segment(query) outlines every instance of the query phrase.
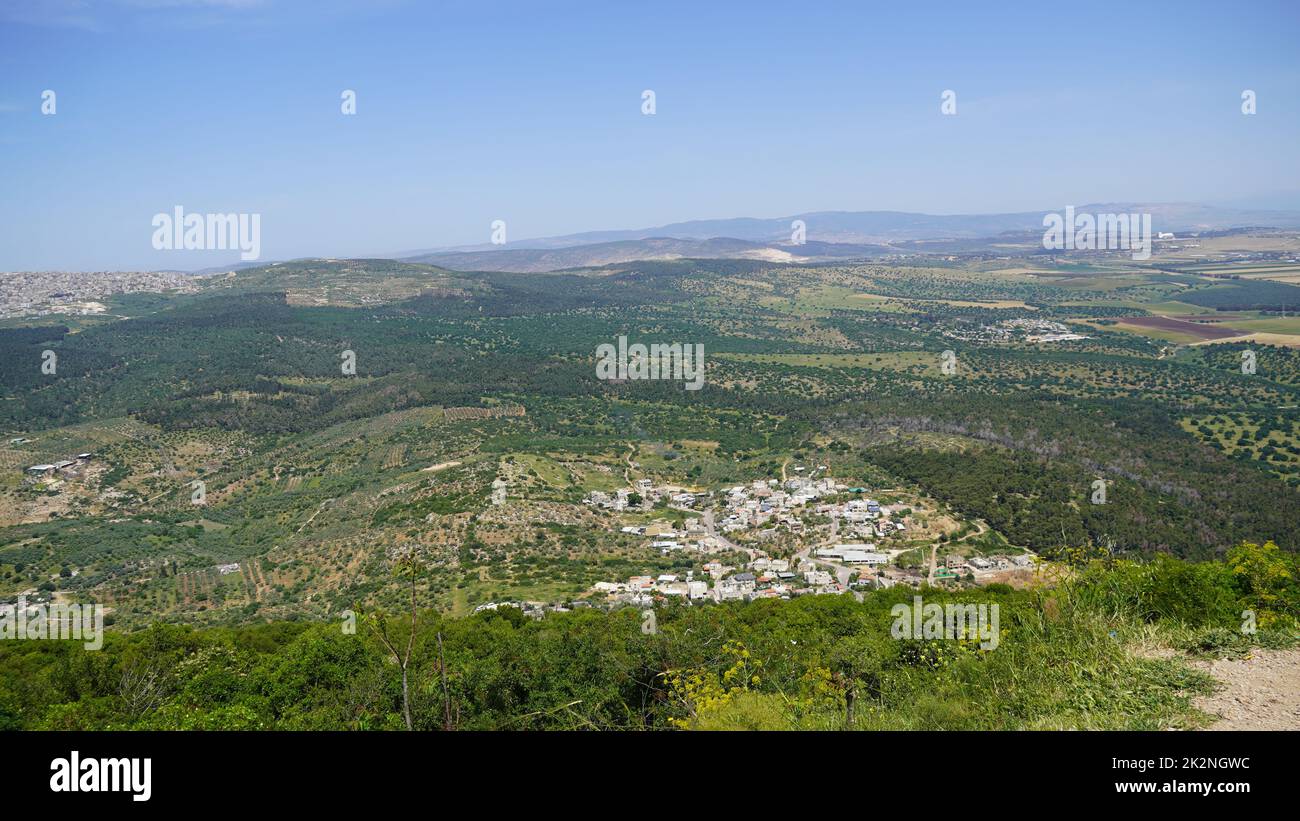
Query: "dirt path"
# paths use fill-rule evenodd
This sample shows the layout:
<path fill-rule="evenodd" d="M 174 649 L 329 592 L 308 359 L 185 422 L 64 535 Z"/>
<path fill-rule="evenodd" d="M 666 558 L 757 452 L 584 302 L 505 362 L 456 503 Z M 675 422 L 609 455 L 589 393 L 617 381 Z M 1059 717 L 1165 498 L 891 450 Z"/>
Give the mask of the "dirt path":
<path fill-rule="evenodd" d="M 317 509 L 300 527 L 295 533 L 295 535 L 299 534 L 331 503 L 336 499 L 330 498 L 320 503 Z"/>
<path fill-rule="evenodd" d="M 966 541 L 983 537 L 988 532 L 988 528 L 982 519 L 976 519 L 972 521 L 976 528 L 975 533 L 970 533 L 958 540 L 951 544 L 959 544 Z"/>
<path fill-rule="evenodd" d="M 632 487 L 632 480 L 630 476 L 630 471 L 634 465 L 632 456 L 636 453 L 635 443 L 628 443 L 628 452 L 625 456 L 626 467 L 623 472 L 625 482 L 628 487 Z"/>
<path fill-rule="evenodd" d="M 1193 662 L 1224 685 L 1215 695 L 1195 699 L 1195 707 L 1221 718 L 1207 729 L 1214 730 L 1300 730 L 1300 649 L 1282 650 L 1255 649 L 1249 658 Z"/>

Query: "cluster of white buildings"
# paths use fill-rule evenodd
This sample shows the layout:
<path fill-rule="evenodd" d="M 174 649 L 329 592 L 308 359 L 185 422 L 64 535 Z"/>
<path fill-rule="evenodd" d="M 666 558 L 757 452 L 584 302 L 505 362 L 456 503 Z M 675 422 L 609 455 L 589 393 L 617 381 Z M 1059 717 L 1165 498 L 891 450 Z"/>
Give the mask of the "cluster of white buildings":
<path fill-rule="evenodd" d="M 877 552 L 873 543 L 846 543 L 817 549 L 815 553 L 818 557 L 844 564 L 874 567 L 889 564 L 890 556 L 885 553 Z"/>
<path fill-rule="evenodd" d="M 554 612 L 558 613 L 569 612 L 575 609 L 590 608 L 591 602 L 584 600 L 573 601 L 571 606 L 534 601 L 519 601 L 487 602 L 474 606 L 472 613 L 478 613 L 499 610 L 503 608 L 511 608 L 519 610 L 528 617 L 541 619 L 546 613 Z"/>
<path fill-rule="evenodd" d="M 625 526 L 620 529 L 622 533 L 649 538 L 648 546 L 658 550 L 664 555 L 681 550 L 694 550 L 706 553 L 722 548 L 721 540 L 708 534 L 700 519 L 693 518 L 686 521 L 681 529 L 666 520 L 658 520 L 642 526 Z"/>
<path fill-rule="evenodd" d="M 756 480 L 747 485 L 735 486 L 725 491 L 724 502 L 726 514 L 720 525 L 723 532 L 731 532 L 764 526 L 770 522 L 785 525 L 792 530 L 802 530 L 804 524 L 793 512 L 824 495 L 848 489 L 830 479 L 812 480 L 801 478 L 794 478 L 781 483 L 776 480 Z"/>
<path fill-rule="evenodd" d="M 851 536 L 866 539 L 879 539 L 904 532 L 908 529 L 902 520 L 892 518 L 890 509 L 871 499 L 857 499 L 834 505 L 817 506 L 817 513 L 832 517 L 835 533 L 839 536 Z M 861 548 L 868 551 L 874 549 L 873 545 L 868 544 Z"/>
<path fill-rule="evenodd" d="M 831 521 L 831 538 L 844 542 L 816 549 L 815 555 L 802 560 L 774 559 L 749 546 L 750 560 L 744 567 L 728 567 L 715 560 L 703 565 L 702 573 L 638 575 L 623 581 L 600 581 L 588 591 L 587 601 L 599 607 L 648 606 L 674 596 L 692 602 L 716 602 L 844 593 L 855 569 L 861 584 L 872 584 L 879 574 L 870 572 L 890 562 L 891 554 L 877 550 L 874 541 L 905 530 L 907 526 L 886 507 L 871 498 L 832 499 L 844 493 L 863 494 L 866 488 L 850 487 L 820 474 L 826 467 L 805 468 L 796 465 L 793 477 L 783 480 L 761 479 L 711 492 L 694 492 L 672 486 L 655 487 L 648 478 L 613 493 L 593 492 L 583 501 L 590 506 L 617 512 L 648 510 L 661 501 L 678 510 L 719 511 L 715 530 L 706 527 L 700 518 L 690 517 L 679 525 L 665 520 L 622 526 L 622 533 L 647 538 L 647 545 L 664 555 L 684 549 L 707 554 L 738 549 L 725 535 L 746 530 L 759 539 L 784 529 L 795 534 L 811 531 L 806 519 L 813 513 L 819 533 Z"/>
<path fill-rule="evenodd" d="M 686 571 L 685 575 L 671 574 L 632 576 L 624 582 L 597 582 L 589 592 L 592 603 L 610 607 L 626 606 L 649 607 L 661 600 L 676 596 L 695 603 L 735 601 L 748 601 L 767 598 L 788 599 L 798 595 L 838 594 L 846 592 L 833 573 L 820 569 L 811 561 L 804 561 L 795 569 L 790 560 L 758 557 L 741 568 L 710 562 L 703 565 L 703 576 L 697 576 L 694 571 Z"/>
<path fill-rule="evenodd" d="M 1029 553 L 1006 556 L 1001 555 L 965 558 L 950 555 L 945 561 L 945 566 L 951 570 L 970 569 L 974 571 L 994 571 L 1015 568 L 1029 568 L 1033 566 L 1033 558 Z"/>
<path fill-rule="evenodd" d="M 904 523 L 891 520 L 889 509 L 872 499 L 855 499 L 833 503 L 815 504 L 819 498 L 847 492 L 863 492 L 863 488 L 850 488 L 831 479 L 792 478 L 780 484 L 776 480 L 756 481 L 749 485 L 730 488 L 725 497 L 727 514 L 720 524 L 724 533 L 764 527 L 770 524 L 783 526 L 794 532 L 802 532 L 806 525 L 799 515 L 809 512 L 832 519 L 835 535 L 851 535 L 864 538 L 881 538 L 906 529 Z"/>
<path fill-rule="evenodd" d="M 29 481 L 36 481 L 48 484 L 56 483 L 63 477 L 74 477 L 79 475 L 82 468 L 87 465 L 93 457 L 91 452 L 77 454 L 75 458 L 59 460 L 55 462 L 32 465 L 24 470 Z"/>
<path fill-rule="evenodd" d="M 593 585 L 583 597 L 564 606 L 531 602 L 482 604 L 476 610 L 512 606 L 534 616 L 581 607 L 650 607 L 673 598 L 694 603 L 741 601 L 849 592 L 849 588 L 884 587 L 899 583 L 923 583 L 924 576 L 913 571 L 893 572 L 885 569 L 902 549 L 877 549 L 877 540 L 907 531 L 905 513 L 864 497 L 844 499 L 842 494 L 863 494 L 866 488 L 845 486 L 830 478 L 814 478 L 826 468 L 818 466 L 810 477 L 798 476 L 782 481 L 763 479 L 710 492 L 696 492 L 673 486 L 655 486 L 648 478 L 612 493 L 591 492 L 584 501 L 590 506 L 617 512 L 648 511 L 661 502 L 680 511 L 701 511 L 701 516 L 674 522 L 667 519 L 621 526 L 622 533 L 647 539 L 647 545 L 664 555 L 683 550 L 734 555 L 737 550 L 749 552 L 749 560 L 738 568 L 714 559 L 703 564 L 701 570 L 632 576 L 623 581 L 601 581 Z M 747 541 L 743 548 L 729 541 L 725 534 L 748 530 L 758 538 L 783 528 L 823 542 L 827 519 L 830 523 L 830 544 L 799 551 L 793 559 L 773 559 Z M 1031 556 L 950 557 L 941 573 L 969 567 L 975 572 L 1031 565 Z M 705 527 L 721 506 L 716 528 Z M 815 513 L 811 528 L 804 520 Z"/>
<path fill-rule="evenodd" d="M 992 325 L 983 325 L 974 331 L 945 331 L 944 336 L 967 341 L 990 342 L 1008 342 L 1021 341 L 1029 343 L 1045 343 L 1088 339 L 1090 337 L 1076 333 L 1063 323 L 1051 320 L 1030 318 L 1007 319 Z"/>
<path fill-rule="evenodd" d="M 584 503 L 590 506 L 617 512 L 632 510 L 649 510 L 657 503 L 664 500 L 673 507 L 690 509 L 694 507 L 700 495 L 678 486 L 654 486 L 650 479 L 641 479 L 631 488 L 621 488 L 612 493 L 593 491 L 584 499 Z M 634 502 L 634 496 L 639 498 Z"/>
<path fill-rule="evenodd" d="M 0 319 L 13 317 L 75 314 L 84 315 L 103 313 L 107 308 L 100 300 L 116 295 L 141 291 L 191 293 L 198 291 L 202 280 L 194 276 L 173 272 L 49 272 L 0 272 Z"/>
<path fill-rule="evenodd" d="M 807 512 L 818 499 L 852 490 L 860 492 L 862 488 L 850 488 L 830 478 L 793 477 L 782 482 L 775 479 L 755 480 L 745 485 L 738 485 L 716 492 L 695 492 L 676 486 L 656 486 L 648 479 L 641 479 L 631 488 L 622 488 L 612 493 L 593 491 L 583 500 L 586 505 L 615 512 L 651 510 L 660 500 L 677 510 L 695 510 L 720 497 L 723 512 L 717 526 L 724 533 L 783 526 L 796 533 L 804 530 L 805 524 L 799 514 Z M 857 499 L 841 503 L 816 505 L 812 512 L 837 519 L 852 533 L 868 538 L 885 536 L 905 526 L 888 520 L 889 511 L 871 499 Z M 653 536 L 670 536 L 666 541 L 697 538 L 705 532 L 696 519 L 687 522 L 687 532 L 664 534 L 626 527 L 622 531 Z M 823 465 L 814 472 L 826 469 Z"/>
<path fill-rule="evenodd" d="M 775 526 L 783 526 L 794 533 L 804 532 L 805 526 L 799 514 L 808 510 L 808 503 L 817 497 L 775 489 L 764 483 L 755 483 L 755 486 L 732 488 L 727 492 L 727 515 L 718 525 L 723 534 L 773 525 L 758 533 L 770 533 Z M 906 524 L 889 518 L 889 510 L 873 500 L 858 499 L 840 503 L 816 505 L 815 513 L 833 519 L 836 534 L 867 539 L 883 538 L 906 530 Z M 621 533 L 649 538 L 648 546 L 666 555 L 679 549 L 710 553 L 728 547 L 725 539 L 710 534 L 699 518 L 689 518 L 680 527 L 662 519 L 646 525 L 622 526 Z M 877 563 L 850 555 L 844 562 Z M 872 543 L 855 545 L 861 551 L 870 552 L 875 549 Z M 812 488 L 812 493 L 821 494 L 822 489 Z"/>

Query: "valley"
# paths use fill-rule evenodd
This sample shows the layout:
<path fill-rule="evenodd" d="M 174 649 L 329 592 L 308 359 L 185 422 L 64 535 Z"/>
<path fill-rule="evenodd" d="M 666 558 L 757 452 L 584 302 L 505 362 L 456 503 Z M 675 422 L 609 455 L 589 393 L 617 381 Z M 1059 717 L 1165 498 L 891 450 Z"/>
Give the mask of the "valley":
<path fill-rule="evenodd" d="M 310 260 L 198 277 L 184 292 L 112 307 L 121 318 L 71 332 L 55 318 L 0 332 L 5 374 L 0 493 L 0 596 L 65 596 L 107 605 L 117 626 L 129 629 L 160 618 L 206 626 L 272 618 L 329 619 L 355 605 L 392 606 L 401 592 L 391 573 L 392 556 L 419 553 L 430 570 L 422 588 L 431 605 L 452 615 L 500 601 L 546 608 L 607 605 L 592 586 L 640 577 L 706 578 L 713 550 L 662 550 L 633 529 L 660 521 L 682 531 L 705 514 L 722 518 L 728 488 L 758 482 L 797 492 L 792 465 L 815 469 L 851 498 L 901 499 L 951 523 L 936 531 L 918 521 L 888 562 L 902 583 L 919 584 L 931 546 L 960 565 L 972 557 L 1050 556 L 1065 547 L 1100 547 L 1116 555 L 1214 558 L 1242 540 L 1300 544 L 1300 356 L 1287 331 L 1300 331 L 1253 279 L 1230 280 L 1111 262 L 1114 271 L 916 259 L 907 264 L 850 263 L 795 265 L 752 260 L 645 261 L 555 274 L 468 274 L 384 260 Z M 639 342 L 703 344 L 707 376 L 699 392 L 671 382 L 597 379 L 595 348 L 620 334 Z M 839 592 L 882 575 L 855 569 L 831 586 L 807 583 L 809 552 L 836 544 L 825 514 L 766 523 L 759 535 L 793 576 L 749 595 Z M 633 492 L 640 481 L 694 493 L 690 506 L 647 500 L 610 519 L 583 502 L 593 493 Z M 41 373 L 41 351 L 58 352 L 58 374 Z M 956 589 L 981 583 L 953 572 L 945 583 Z M 753 558 L 721 556 L 740 575 Z M 1268 327 L 1272 343 L 1235 334 Z M 1105 504 L 1090 502 L 1097 481 L 1107 488 Z M 1255 357 L 1254 373 L 1241 372 L 1243 350 Z M 76 465 L 34 472 L 82 454 Z M 1188 308 L 1174 324 L 1170 300 Z"/>

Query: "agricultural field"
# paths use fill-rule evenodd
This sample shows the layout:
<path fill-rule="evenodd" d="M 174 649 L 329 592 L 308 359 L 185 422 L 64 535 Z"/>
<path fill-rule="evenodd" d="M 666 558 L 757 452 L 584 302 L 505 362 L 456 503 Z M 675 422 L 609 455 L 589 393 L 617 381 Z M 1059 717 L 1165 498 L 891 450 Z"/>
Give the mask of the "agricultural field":
<path fill-rule="evenodd" d="M 1223 318 L 1215 317 L 1214 321 L 1202 320 L 1192 320 L 1179 317 L 1163 316 L 1144 316 L 1126 318 L 1115 323 L 1118 327 L 1169 341 L 1182 342 L 1197 342 L 1237 337 L 1246 333 L 1235 326 L 1229 327 L 1222 324 Z"/>

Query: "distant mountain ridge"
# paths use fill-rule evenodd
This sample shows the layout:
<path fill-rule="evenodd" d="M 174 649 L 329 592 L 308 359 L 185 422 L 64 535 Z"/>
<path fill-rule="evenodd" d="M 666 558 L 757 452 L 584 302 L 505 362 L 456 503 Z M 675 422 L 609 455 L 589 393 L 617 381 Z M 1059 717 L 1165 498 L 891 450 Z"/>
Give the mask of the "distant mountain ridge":
<path fill-rule="evenodd" d="M 894 211 L 820 211 L 773 218 L 735 218 L 686 221 L 642 229 L 595 231 L 514 241 L 503 246 L 488 244 L 446 247 L 362 256 L 431 264 L 451 270 L 530 273 L 602 266 L 637 261 L 684 259 L 742 259 L 793 263 L 876 258 L 895 254 L 952 253 L 979 245 L 973 241 L 1007 237 L 1023 244 L 1042 232 L 1044 215 L 1063 212 L 1069 202 L 1043 211 L 986 214 L 937 215 Z M 1076 213 L 1152 213 L 1152 231 L 1187 232 L 1259 227 L 1300 230 L 1300 211 L 1248 209 L 1192 203 L 1149 203 L 1113 202 L 1075 205 Z M 192 273 L 203 274 L 263 266 L 271 259 L 206 268 Z M 802 245 L 793 242 L 794 222 L 803 222 L 806 240 Z"/>
<path fill-rule="evenodd" d="M 793 221 L 804 221 L 808 239 L 822 242 L 876 244 L 902 240 L 980 238 L 1011 232 L 1042 230 L 1044 215 L 1074 205 L 1076 212 L 1150 212 L 1159 231 L 1206 230 L 1258 226 L 1300 229 L 1300 211 L 1236 209 L 1193 203 L 1149 203 L 1113 202 L 1084 204 L 1064 203 L 1039 211 L 986 214 L 937 215 L 894 211 L 833 211 L 809 212 L 774 218 L 737 218 L 685 221 L 650 228 L 586 232 L 522 240 L 507 244 L 512 249 L 551 249 L 612 242 L 658 238 L 693 239 L 729 238 L 768 243 L 790 241 Z M 402 254 L 402 258 L 434 254 L 499 250 L 501 246 L 485 244 L 426 249 Z"/>
<path fill-rule="evenodd" d="M 935 215 L 897 211 L 811 212 L 776 218 L 739 218 L 685 221 L 651 228 L 587 232 L 523 240 L 503 246 L 489 244 L 432 249 L 393 255 L 406 261 L 434 264 L 454 270 L 494 270 L 526 273 L 599 266 L 634 261 L 703 258 L 751 259 L 778 262 L 813 262 L 919 252 L 918 241 L 973 240 L 1012 235 L 1022 238 L 1042 231 L 1045 214 L 1063 212 L 1068 202 L 1050 210 L 980 215 Z M 1074 206 L 1077 213 L 1151 213 L 1153 231 L 1189 232 L 1251 227 L 1300 228 L 1300 211 L 1236 209 L 1193 203 L 1093 203 Z M 796 220 L 803 223 L 807 242 L 796 244 L 792 241 Z"/>
<path fill-rule="evenodd" d="M 698 240 L 663 237 L 653 237 L 639 240 L 622 240 L 548 249 L 496 247 L 492 250 L 429 254 L 404 258 L 403 261 L 434 264 L 451 270 L 464 271 L 480 270 L 530 273 L 602 266 L 634 261 L 692 259 L 746 259 L 773 262 L 808 262 L 879 256 L 893 251 L 888 246 L 844 243 L 808 242 L 800 245 L 757 242 L 725 237 L 716 237 Z"/>

